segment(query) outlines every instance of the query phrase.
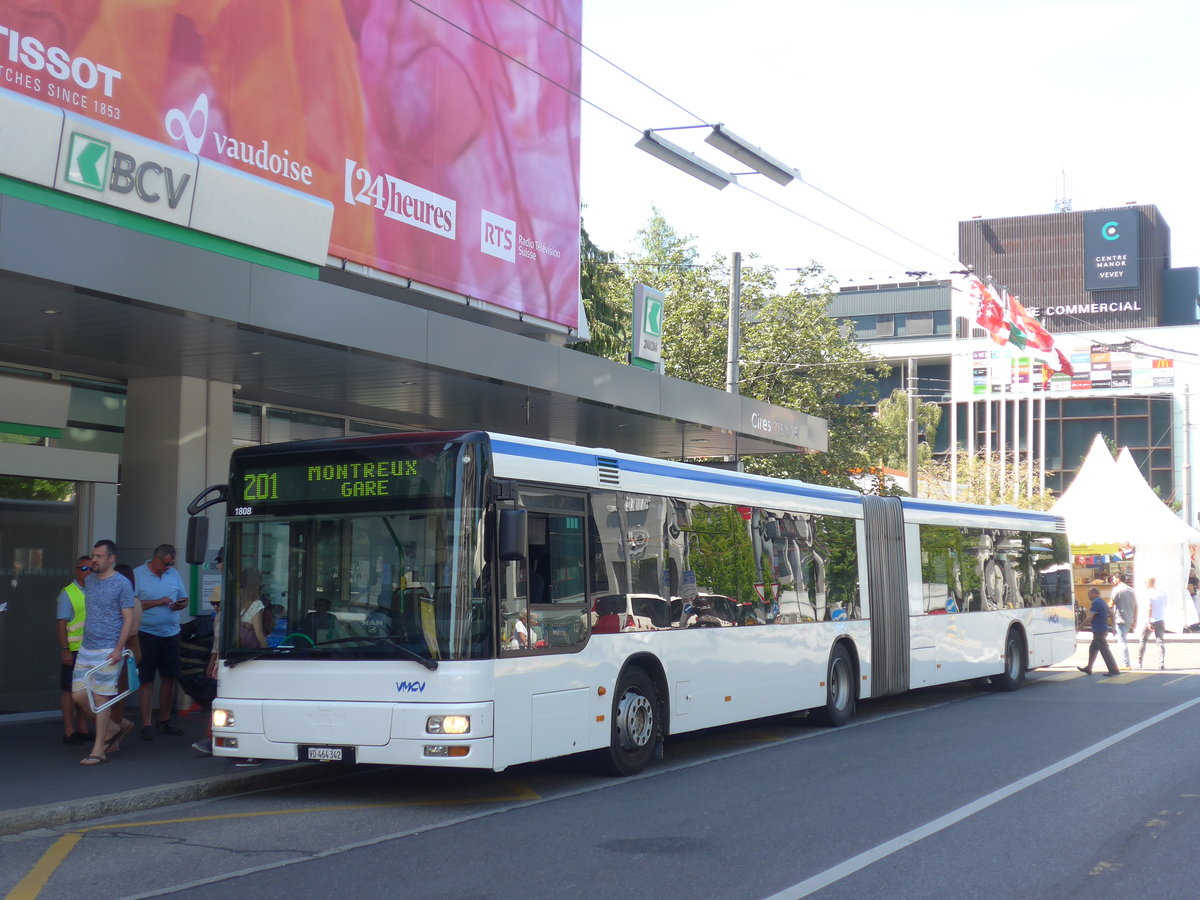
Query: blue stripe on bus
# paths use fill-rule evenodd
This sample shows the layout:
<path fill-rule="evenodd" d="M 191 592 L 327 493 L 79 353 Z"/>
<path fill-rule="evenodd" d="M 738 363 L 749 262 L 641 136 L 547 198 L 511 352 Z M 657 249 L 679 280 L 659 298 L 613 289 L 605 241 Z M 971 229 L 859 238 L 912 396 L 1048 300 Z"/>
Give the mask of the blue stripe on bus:
<path fill-rule="evenodd" d="M 1002 516 L 1034 521 L 1046 524 L 1053 524 L 1059 521 L 1059 517 L 1049 513 L 1025 510 L 1001 508 L 981 508 L 970 506 L 960 506 L 951 502 L 925 501 L 906 497 L 901 499 L 903 506 L 908 509 L 921 510 L 944 513 L 949 512 L 960 514 L 975 515 L 987 517 Z"/>
<path fill-rule="evenodd" d="M 683 472 L 653 460 L 614 455 L 619 460 L 620 470 L 724 486 L 747 488 L 788 495 L 796 495 L 847 503 L 861 503 L 861 495 L 846 490 L 776 481 L 764 483 L 740 477 L 722 470 L 699 467 Z M 495 451 L 519 457 L 565 463 L 595 469 L 599 454 L 568 447 L 546 447 L 512 442 L 491 437 L 491 445 Z M 984 508 L 901 498 L 905 508 L 986 518 L 1001 516 L 1049 524 L 1057 523 L 1059 518 L 1051 514 L 1032 511 Z"/>
<path fill-rule="evenodd" d="M 777 493 L 812 497 L 846 503 L 861 503 L 861 496 L 848 490 L 798 484 L 774 480 L 763 483 L 720 470 L 697 467 L 682 471 L 652 460 L 614 455 L 622 472 L 631 472 L 718 485 L 754 489 Z M 491 442 L 494 450 L 515 456 L 585 466 L 594 471 L 599 454 L 566 448 L 545 447 L 514 443 L 493 438 Z"/>

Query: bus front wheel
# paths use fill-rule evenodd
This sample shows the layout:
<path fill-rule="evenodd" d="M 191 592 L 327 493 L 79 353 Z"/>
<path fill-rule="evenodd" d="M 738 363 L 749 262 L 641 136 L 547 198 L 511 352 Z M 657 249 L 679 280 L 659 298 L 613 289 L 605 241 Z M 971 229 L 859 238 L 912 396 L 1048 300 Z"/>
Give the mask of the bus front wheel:
<path fill-rule="evenodd" d="M 636 774 L 644 768 L 653 756 L 662 734 L 657 693 L 652 681 L 643 669 L 635 666 L 626 670 L 619 679 L 613 702 L 611 721 L 611 738 L 606 760 L 608 769 L 614 774 L 624 776 Z"/>
<path fill-rule="evenodd" d="M 814 718 L 823 724 L 836 727 L 846 724 L 854 715 L 856 704 L 854 669 L 849 652 L 840 644 L 834 648 L 829 660 L 826 683 L 827 698 L 825 705 L 813 711 Z"/>
<path fill-rule="evenodd" d="M 1022 637 L 1016 629 L 1010 629 L 1006 637 L 1004 650 L 1003 661 L 1004 668 L 1001 674 L 991 677 L 991 684 L 994 689 L 1001 691 L 1016 691 L 1024 680 L 1026 672 L 1024 643 Z"/>

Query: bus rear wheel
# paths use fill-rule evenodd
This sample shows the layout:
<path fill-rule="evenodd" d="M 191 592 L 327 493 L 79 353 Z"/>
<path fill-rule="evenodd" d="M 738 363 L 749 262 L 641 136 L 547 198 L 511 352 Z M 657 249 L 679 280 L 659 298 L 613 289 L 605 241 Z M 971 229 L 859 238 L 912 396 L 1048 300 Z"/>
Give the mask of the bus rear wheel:
<path fill-rule="evenodd" d="M 606 758 L 607 768 L 614 774 L 622 776 L 637 774 L 646 766 L 653 756 L 661 738 L 661 729 L 657 692 L 652 681 L 643 669 L 635 666 L 628 669 L 621 675 L 614 696 L 611 719 L 611 736 Z"/>
<path fill-rule="evenodd" d="M 993 688 L 1000 691 L 1016 691 L 1024 680 L 1026 672 L 1024 643 L 1022 637 L 1016 629 L 1010 629 L 1006 637 L 1003 660 L 1004 668 L 1001 674 L 991 677 L 990 681 Z"/>
<path fill-rule="evenodd" d="M 816 720 L 823 724 L 834 727 L 846 724 L 854 715 L 856 704 L 854 669 L 849 653 L 844 646 L 838 644 L 831 654 L 828 665 L 826 684 L 827 699 L 825 705 L 814 710 L 813 715 Z"/>

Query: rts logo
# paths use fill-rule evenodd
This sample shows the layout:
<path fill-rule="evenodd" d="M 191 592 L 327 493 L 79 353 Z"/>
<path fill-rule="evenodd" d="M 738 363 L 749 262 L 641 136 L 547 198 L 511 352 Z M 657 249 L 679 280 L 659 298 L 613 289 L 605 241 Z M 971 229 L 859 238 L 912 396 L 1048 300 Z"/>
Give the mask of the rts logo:
<path fill-rule="evenodd" d="M 135 192 L 142 201 L 152 204 L 164 199 L 158 188 L 165 189 L 167 204 L 172 211 L 178 206 L 192 177 L 190 173 L 184 173 L 177 182 L 174 170 L 153 161 L 138 162 L 132 155 L 112 149 L 110 143 L 76 132 L 71 135 L 65 177 L 67 182 L 102 193 L 106 190 L 120 194 Z M 110 168 L 109 156 L 113 157 Z"/>
<path fill-rule="evenodd" d="M 515 262 L 517 238 L 515 221 L 502 217 L 483 208 L 481 216 L 480 251 L 511 263 Z"/>

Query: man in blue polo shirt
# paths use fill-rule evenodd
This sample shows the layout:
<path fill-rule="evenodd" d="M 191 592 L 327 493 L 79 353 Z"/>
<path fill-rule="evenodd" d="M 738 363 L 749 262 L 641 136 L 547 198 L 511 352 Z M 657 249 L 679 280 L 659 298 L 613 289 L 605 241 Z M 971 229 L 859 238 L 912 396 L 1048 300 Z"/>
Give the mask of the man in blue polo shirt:
<path fill-rule="evenodd" d="M 141 658 L 138 668 L 141 685 L 139 697 L 143 725 L 140 735 L 142 740 L 152 740 L 156 733 L 177 736 L 185 733 L 170 722 L 175 685 L 181 674 L 179 611 L 187 605 L 188 595 L 182 579 L 175 568 L 176 548 L 169 544 L 161 544 L 153 551 L 152 558 L 134 570 L 135 595 L 143 610 L 139 634 Z M 155 673 L 160 676 L 157 721 L 152 721 L 151 710 Z"/>

